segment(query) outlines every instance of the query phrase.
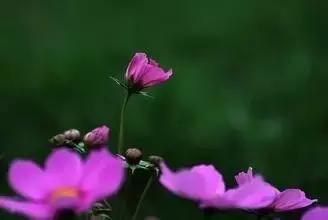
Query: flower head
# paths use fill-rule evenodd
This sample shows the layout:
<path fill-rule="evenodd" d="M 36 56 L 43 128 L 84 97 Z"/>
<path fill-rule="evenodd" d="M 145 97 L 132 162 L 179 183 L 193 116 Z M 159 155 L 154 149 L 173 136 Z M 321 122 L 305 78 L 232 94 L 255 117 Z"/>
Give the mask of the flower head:
<path fill-rule="evenodd" d="M 157 62 L 147 57 L 146 53 L 136 53 L 130 62 L 127 68 L 126 72 L 125 77 L 130 87 L 138 91 L 144 88 L 150 87 L 164 82 L 170 78 L 172 74 L 172 70 L 165 71 L 161 68 Z"/>
<path fill-rule="evenodd" d="M 276 192 L 270 185 L 266 183 L 260 178 L 256 178 L 251 181 L 236 188 L 225 191 L 225 185 L 221 174 L 211 165 L 201 165 L 195 166 L 189 169 L 183 169 L 173 173 L 163 162 L 160 166 L 162 173 L 160 180 L 161 184 L 165 186 L 168 190 L 182 197 L 198 201 L 201 207 L 211 207 L 220 209 L 241 208 L 260 208 L 269 204 L 273 201 Z"/>
<path fill-rule="evenodd" d="M 86 144 L 90 146 L 99 146 L 106 145 L 108 141 L 110 132 L 110 130 L 107 126 L 103 125 L 103 126 L 95 128 L 95 129 L 85 135 L 83 139 Z"/>
<path fill-rule="evenodd" d="M 271 204 L 268 204 L 268 206 L 263 208 L 274 210 L 272 211 L 281 212 L 288 211 L 303 208 L 312 204 L 318 200 L 314 200 L 308 199 L 303 191 L 299 189 L 287 189 L 281 192 L 277 189 L 273 187 L 276 191 L 277 193 L 275 198 Z M 242 185 L 246 183 L 248 183 L 253 180 L 257 176 L 253 176 L 252 168 L 249 168 L 247 172 L 248 173 L 242 172 L 235 176 L 236 181 L 238 185 Z"/>
<path fill-rule="evenodd" d="M 304 214 L 301 220 L 327 220 L 328 218 L 328 207 L 317 207 L 312 209 L 311 209 Z"/>
<path fill-rule="evenodd" d="M 65 148 L 60 148 L 55 150 L 50 154 L 45 163 L 44 168 L 40 167 L 32 161 L 26 160 L 17 160 L 12 163 L 9 170 L 9 182 L 11 186 L 18 194 L 22 196 L 22 199 L 0 196 L 0 207 L 7 209 L 14 213 L 21 214 L 33 219 L 52 219 L 56 213 L 62 210 L 70 209 L 77 213 L 83 212 L 90 208 L 93 203 L 117 192 L 124 178 L 124 168 L 123 161 L 110 153 L 105 149 L 103 149 L 91 152 L 87 159 L 84 162 L 77 153 Z"/>

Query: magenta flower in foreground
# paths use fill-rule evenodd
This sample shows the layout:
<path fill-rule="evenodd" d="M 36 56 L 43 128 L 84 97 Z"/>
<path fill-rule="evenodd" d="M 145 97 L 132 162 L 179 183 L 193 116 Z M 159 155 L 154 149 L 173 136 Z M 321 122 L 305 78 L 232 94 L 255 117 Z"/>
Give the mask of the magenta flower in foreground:
<path fill-rule="evenodd" d="M 146 53 L 136 53 L 130 62 L 127 68 L 125 77 L 130 87 L 139 90 L 159 84 L 164 82 L 170 78 L 172 74 L 172 70 L 165 71 L 153 60 L 147 57 Z"/>
<path fill-rule="evenodd" d="M 65 148 L 61 148 L 53 151 L 47 159 L 43 168 L 40 167 L 32 161 L 26 160 L 17 160 L 12 163 L 9 170 L 9 183 L 14 190 L 23 197 L 22 199 L 0 196 L 0 207 L 7 209 L 11 212 L 24 215 L 32 219 L 44 220 L 53 219 L 57 211 L 70 209 L 78 213 L 84 212 L 90 208 L 94 202 L 105 198 L 117 192 L 124 178 L 124 166 L 122 160 L 113 155 L 104 149 L 91 152 L 87 159 L 84 162 L 77 153 Z"/>
<path fill-rule="evenodd" d="M 273 211 L 279 212 L 288 211 L 303 208 L 308 206 L 312 204 L 318 200 L 314 200 L 308 199 L 303 191 L 299 189 L 287 189 L 281 192 L 278 189 L 274 188 L 277 192 L 277 194 L 273 202 L 266 207 L 264 208 L 275 210 Z M 247 173 L 243 172 L 239 173 L 235 178 L 237 183 L 241 186 L 247 183 L 248 183 L 254 179 L 253 173 L 251 168 L 249 168 Z"/>
<path fill-rule="evenodd" d="M 84 137 L 84 139 L 83 139 L 86 144 L 90 146 L 99 146 L 106 145 L 108 141 L 110 132 L 110 130 L 107 126 L 103 125 L 103 126 L 95 128 L 95 129 L 87 133 Z"/>
<path fill-rule="evenodd" d="M 225 185 L 221 174 L 211 165 L 201 165 L 195 166 L 190 169 L 183 169 L 173 173 L 164 163 L 160 163 L 162 174 L 160 178 L 160 181 L 162 185 L 175 194 L 185 198 L 191 199 L 199 202 L 201 207 L 212 207 L 220 209 L 241 208 L 250 209 L 264 207 L 272 202 L 276 194 L 276 192 L 270 185 L 266 183 L 260 178 L 253 179 L 248 183 L 242 185 L 234 189 L 225 190 Z"/>
<path fill-rule="evenodd" d="M 312 209 L 311 209 L 304 214 L 301 220 L 327 220 L 328 218 L 328 207 L 317 207 Z"/>

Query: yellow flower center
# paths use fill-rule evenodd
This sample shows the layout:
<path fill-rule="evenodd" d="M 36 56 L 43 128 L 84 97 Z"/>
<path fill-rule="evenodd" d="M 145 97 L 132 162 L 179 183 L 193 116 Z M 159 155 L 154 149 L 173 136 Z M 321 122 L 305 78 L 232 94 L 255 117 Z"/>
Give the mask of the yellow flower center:
<path fill-rule="evenodd" d="M 79 190 L 75 187 L 61 187 L 52 192 L 51 197 L 51 201 L 54 202 L 55 202 L 60 199 L 65 198 L 75 198 L 79 196 Z"/>

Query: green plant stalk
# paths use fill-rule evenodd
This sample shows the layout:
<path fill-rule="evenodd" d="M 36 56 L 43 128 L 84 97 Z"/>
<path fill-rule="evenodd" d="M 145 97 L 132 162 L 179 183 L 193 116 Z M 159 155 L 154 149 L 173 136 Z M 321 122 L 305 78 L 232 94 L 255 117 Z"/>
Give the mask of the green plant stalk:
<path fill-rule="evenodd" d="M 118 154 L 122 154 L 123 153 L 124 137 L 124 117 L 127 105 L 127 104 L 132 93 L 128 91 L 127 92 L 124 99 L 121 110 L 120 119 L 119 135 L 118 140 Z"/>
<path fill-rule="evenodd" d="M 153 181 L 153 176 L 150 176 L 142 193 L 139 199 L 137 206 L 133 215 L 132 220 L 136 220 L 141 207 L 144 199 Z"/>

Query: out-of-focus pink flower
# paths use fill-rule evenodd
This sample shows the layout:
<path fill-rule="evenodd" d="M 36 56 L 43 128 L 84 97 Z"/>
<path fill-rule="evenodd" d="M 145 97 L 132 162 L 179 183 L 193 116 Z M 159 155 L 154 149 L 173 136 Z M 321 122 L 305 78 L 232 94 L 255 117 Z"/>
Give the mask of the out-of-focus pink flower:
<path fill-rule="evenodd" d="M 327 220 L 328 218 L 328 207 L 318 207 L 311 209 L 305 213 L 301 219 L 302 220 Z"/>
<path fill-rule="evenodd" d="M 58 211 L 70 209 L 78 213 L 88 210 L 93 203 L 117 192 L 119 189 L 124 178 L 124 166 L 123 161 L 110 153 L 105 149 L 94 151 L 90 153 L 87 159 L 84 162 L 77 153 L 65 148 L 60 148 L 55 150 L 50 154 L 45 163 L 44 168 L 42 168 L 32 161 L 26 160 L 17 160 L 12 163 L 9 170 L 9 183 L 14 190 L 23 197 L 22 199 L 0 196 L 0 207 L 8 210 L 11 212 L 27 216 L 32 219 L 52 219 Z"/>
<path fill-rule="evenodd" d="M 159 66 L 157 62 L 147 57 L 146 53 L 136 53 L 130 62 L 127 68 L 125 77 L 130 87 L 135 88 L 133 89 L 139 90 L 159 84 L 164 82 L 169 79 L 173 75 L 172 70 L 165 71 Z"/>
<path fill-rule="evenodd" d="M 274 189 L 278 192 L 277 193 L 276 197 L 273 202 L 266 207 L 264 208 L 275 210 L 273 211 L 280 212 L 289 211 L 306 207 L 312 204 L 318 200 L 314 200 L 308 199 L 303 191 L 299 189 L 287 189 L 281 192 L 277 189 L 276 188 Z M 247 172 L 248 173 L 242 172 L 241 172 L 237 175 L 235 177 L 237 183 L 241 186 L 251 181 L 253 180 L 251 179 L 258 178 L 253 176 L 252 168 L 249 168 Z"/>
<path fill-rule="evenodd" d="M 219 209 L 242 208 L 248 209 L 265 207 L 266 205 L 270 204 L 275 196 L 276 192 L 270 185 L 266 183 L 260 178 L 256 178 L 250 181 L 250 183 L 246 183 L 234 189 L 225 190 L 225 185 L 221 174 L 211 165 L 201 165 L 195 166 L 190 169 L 183 169 L 176 172 L 171 171 L 163 162 L 160 166 L 162 173 L 160 180 L 161 184 L 173 193 L 185 198 L 191 199 L 199 202 L 201 207 L 214 207 Z"/>
<path fill-rule="evenodd" d="M 106 145 L 108 141 L 109 138 L 110 130 L 107 126 L 103 125 L 87 133 L 84 137 L 84 141 L 87 145 L 92 146 L 99 146 Z"/>

